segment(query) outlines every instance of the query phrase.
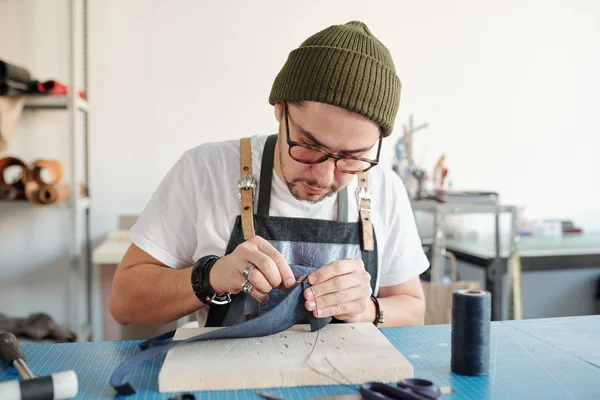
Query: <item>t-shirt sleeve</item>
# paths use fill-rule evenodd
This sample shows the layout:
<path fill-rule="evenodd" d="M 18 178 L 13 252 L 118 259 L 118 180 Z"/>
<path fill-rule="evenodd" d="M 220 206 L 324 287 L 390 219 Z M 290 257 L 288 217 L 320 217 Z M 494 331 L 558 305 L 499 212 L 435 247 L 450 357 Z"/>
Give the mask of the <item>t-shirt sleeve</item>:
<path fill-rule="evenodd" d="M 193 264 L 193 257 L 197 244 L 196 228 L 198 208 L 195 186 L 196 179 L 190 158 L 192 154 L 187 150 L 177 161 L 166 174 L 158 186 L 136 222 L 130 230 L 129 237 L 132 242 L 150 255 L 171 268 L 182 268 Z"/>
<path fill-rule="evenodd" d="M 399 176 L 394 171 L 389 171 L 386 176 L 385 192 L 381 206 L 384 212 L 389 212 L 389 218 L 386 225 L 386 234 L 382 258 L 381 276 L 379 286 L 383 287 L 392 286 L 405 282 L 421 274 L 429 268 L 430 263 L 424 251 L 409 198 L 405 188 Z"/>

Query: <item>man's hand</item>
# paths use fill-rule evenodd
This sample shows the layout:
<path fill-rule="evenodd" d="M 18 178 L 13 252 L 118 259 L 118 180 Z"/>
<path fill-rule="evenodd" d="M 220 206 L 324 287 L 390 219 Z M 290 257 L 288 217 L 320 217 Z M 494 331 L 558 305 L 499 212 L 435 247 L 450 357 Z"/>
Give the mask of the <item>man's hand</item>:
<path fill-rule="evenodd" d="M 370 285 L 371 276 L 365 269 L 362 259 L 348 259 L 333 262 L 318 269 L 308 276 L 309 282 L 312 286 L 306 289 L 304 293 L 306 309 L 313 312 L 313 316 L 322 318 L 332 316 L 340 320 L 351 322 L 372 322 L 375 317 L 375 307 L 370 298 L 372 291 Z"/>
<path fill-rule="evenodd" d="M 267 241 L 259 236 L 255 236 L 238 245 L 232 253 L 219 259 L 212 268 L 209 279 L 211 286 L 215 292 L 220 293 L 228 292 L 235 294 L 241 292 L 241 287 L 245 280 L 243 273 L 244 269 L 251 263 L 256 267 L 249 272 L 248 279 L 254 286 L 250 295 L 260 302 L 264 302 L 268 299 L 267 295 L 273 288 L 282 287 L 290 288 L 296 283 L 295 278 L 291 269 L 282 254 Z"/>

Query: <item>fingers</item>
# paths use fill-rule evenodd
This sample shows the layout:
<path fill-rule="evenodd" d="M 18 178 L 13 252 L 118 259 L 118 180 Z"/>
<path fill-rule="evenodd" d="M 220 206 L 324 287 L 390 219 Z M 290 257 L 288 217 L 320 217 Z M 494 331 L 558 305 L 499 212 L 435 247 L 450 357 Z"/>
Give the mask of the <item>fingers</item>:
<path fill-rule="evenodd" d="M 295 284 L 295 279 L 291 268 L 281 253 L 266 240 L 258 236 L 254 236 L 239 246 L 239 250 L 241 258 L 256 265 L 260 271 L 265 276 L 272 288 L 283 286 L 290 288 Z"/>
<path fill-rule="evenodd" d="M 268 294 L 265 293 L 259 290 L 255 287 L 254 286 L 250 294 L 251 296 L 261 303 L 266 303 L 264 302 L 268 301 Z"/>
<path fill-rule="evenodd" d="M 257 268 L 253 268 L 248 275 L 248 280 L 253 284 L 256 289 L 265 294 L 270 292 L 273 288 L 269 282 L 266 278 Z"/>
<path fill-rule="evenodd" d="M 335 277 L 351 273 L 356 270 L 364 270 L 364 262 L 360 259 L 348 259 L 346 260 L 334 261 L 309 274 L 309 284 L 314 285 L 323 282 Z"/>
<path fill-rule="evenodd" d="M 317 298 L 332 293 L 340 292 L 353 287 L 371 283 L 370 282 L 370 274 L 365 270 L 359 270 L 352 273 L 334 277 L 326 281 L 314 285 L 304 291 L 304 296 L 307 300 L 313 296 Z"/>
<path fill-rule="evenodd" d="M 309 282 L 311 286 L 304 291 L 306 309 L 312 312 L 315 317 L 325 317 L 334 316 L 339 319 L 350 319 L 364 312 L 371 294 L 370 275 L 365 269 L 362 259 L 347 259 L 333 262 L 320 268 L 309 275 Z"/>
<path fill-rule="evenodd" d="M 321 308 L 312 311 L 314 316 L 319 318 L 332 317 L 336 317 L 337 319 L 344 320 L 349 319 L 364 312 L 367 307 L 367 301 L 369 298 L 365 298 L 363 297 L 350 302 L 340 304 L 336 304 L 328 307 Z"/>
<path fill-rule="evenodd" d="M 369 285 L 360 285 L 351 288 L 324 295 L 314 298 L 310 297 L 306 300 L 305 305 L 306 309 L 313 312 L 314 315 L 320 317 L 325 316 L 358 313 L 364 311 L 365 299 L 369 299 L 371 292 Z"/>
<path fill-rule="evenodd" d="M 248 281 L 252 284 L 252 288 L 249 294 L 253 297 L 258 301 L 262 303 L 268 301 L 268 292 L 272 289 L 264 276 L 257 268 L 253 268 L 248 275 Z M 244 284 L 247 279 L 240 273 L 235 275 L 234 283 L 236 289 L 231 293 L 240 293 Z"/>
<path fill-rule="evenodd" d="M 240 292 L 245 279 L 243 272 L 247 265 L 252 264 L 256 267 L 248 272 L 248 279 L 253 286 L 250 295 L 260 301 L 265 301 L 269 292 L 274 288 L 284 286 L 292 287 L 295 283 L 294 276 L 290 267 L 281 253 L 266 240 L 258 236 L 254 236 L 237 246 L 233 252 L 219 261 L 219 269 L 215 268 L 211 274 L 211 283 L 215 282 L 220 287 L 226 288 L 228 292 L 236 294 Z"/>
<path fill-rule="evenodd" d="M 281 253 L 267 241 L 261 238 L 260 239 L 257 244 L 258 250 L 267 255 L 275 264 L 278 270 L 280 283 L 272 287 L 279 287 L 283 283 L 285 287 L 293 287 L 296 281 L 293 273 L 289 265 Z"/>

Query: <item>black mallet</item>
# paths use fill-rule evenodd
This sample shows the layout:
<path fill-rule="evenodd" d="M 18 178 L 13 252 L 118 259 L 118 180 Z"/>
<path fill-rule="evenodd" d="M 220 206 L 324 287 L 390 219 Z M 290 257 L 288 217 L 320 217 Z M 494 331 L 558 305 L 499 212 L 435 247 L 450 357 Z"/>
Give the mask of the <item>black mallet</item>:
<path fill-rule="evenodd" d="M 47 376 L 41 376 L 34 375 L 25 362 L 25 356 L 15 336 L 11 333 L 0 333 L 0 355 L 11 365 L 17 370 L 22 380 L 15 380 L 0 382 L 0 398 L 4 400 L 27 400 L 31 399 L 44 400 L 54 400 L 71 398 L 76 396 L 78 391 L 78 381 L 76 373 L 72 370 L 60 372 Z"/>

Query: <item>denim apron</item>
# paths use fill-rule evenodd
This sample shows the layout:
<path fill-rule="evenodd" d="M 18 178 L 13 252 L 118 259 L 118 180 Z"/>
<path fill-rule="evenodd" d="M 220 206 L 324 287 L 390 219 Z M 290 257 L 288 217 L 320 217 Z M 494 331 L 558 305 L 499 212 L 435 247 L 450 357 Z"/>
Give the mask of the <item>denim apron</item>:
<path fill-rule="evenodd" d="M 278 135 L 270 135 L 266 141 L 261 162 L 260 180 L 257 213 L 253 215 L 256 184 L 251 175 L 250 144 L 249 138 L 241 142 L 241 176 L 239 184 L 241 204 L 241 214 L 237 216 L 226 250 L 226 254 L 233 252 L 236 247 L 254 234 L 268 241 L 282 254 L 290 266 L 296 280 L 333 261 L 351 258 L 361 258 L 371 277 L 371 287 L 374 294 L 378 271 L 377 242 L 370 222 L 368 206 L 364 207 L 366 200 L 370 205 L 370 197 L 362 195 L 357 204 L 362 204 L 361 217 L 358 222 L 347 222 L 348 196 L 346 187 L 338 193 L 338 221 L 306 218 L 274 217 L 269 215 L 274 153 Z M 232 302 L 224 305 L 211 305 L 206 322 L 207 327 L 229 326 L 237 324 L 260 315 L 276 306 L 286 293 L 287 289 L 273 289 L 269 294 L 269 302 L 262 304 L 244 291 L 232 296 Z M 358 186 L 362 193 L 369 193 L 365 184 Z M 244 193 L 244 187 L 250 188 L 253 192 Z M 366 180 L 366 174 L 361 174 L 357 178 Z M 244 221 L 247 226 L 244 232 Z"/>

